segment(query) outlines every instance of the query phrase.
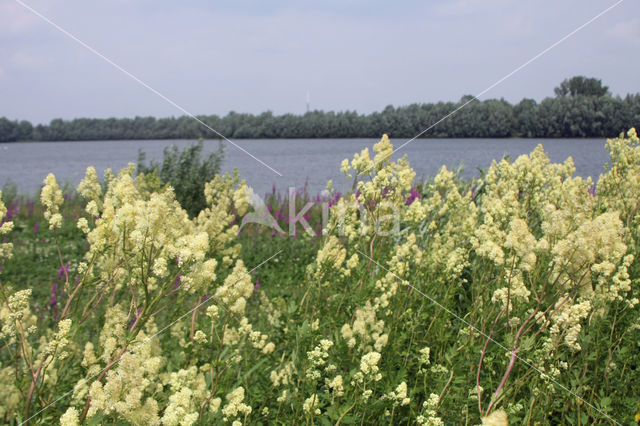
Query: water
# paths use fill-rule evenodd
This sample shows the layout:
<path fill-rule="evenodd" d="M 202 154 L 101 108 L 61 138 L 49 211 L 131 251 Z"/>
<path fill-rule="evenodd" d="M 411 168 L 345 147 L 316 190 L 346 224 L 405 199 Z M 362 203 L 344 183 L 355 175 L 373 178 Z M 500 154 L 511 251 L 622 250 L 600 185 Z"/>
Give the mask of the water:
<path fill-rule="evenodd" d="M 371 156 L 374 139 L 307 139 L 303 140 L 240 140 L 234 142 L 279 172 L 280 176 L 234 146 L 226 144 L 223 171 L 230 171 L 235 167 L 259 195 L 269 192 L 274 184 L 279 191 L 286 191 L 289 186 L 301 187 L 307 182 L 309 191 L 317 192 L 325 188 L 328 180 L 332 179 L 336 188 L 342 191 L 352 186 L 340 172 L 340 162 L 369 146 Z M 87 166 L 94 165 L 100 175 L 107 167 L 116 171 L 137 160 L 138 149 L 147 153 L 147 161 L 152 159 L 161 160 L 164 147 L 173 144 L 183 148 L 195 142 L 184 140 L 148 140 L 140 141 L 19 142 L 0 143 L 0 187 L 10 180 L 16 183 L 21 192 L 35 193 L 48 173 L 53 172 L 60 183 L 65 182 L 77 185 L 84 175 Z M 531 152 L 541 142 L 553 162 L 561 162 L 571 155 L 575 163 L 577 175 L 597 179 L 609 158 L 602 139 L 420 139 L 411 142 L 394 154 L 394 159 L 406 154 L 418 177 L 435 175 L 442 165 L 453 166 L 464 165 L 464 177 L 478 176 L 477 167 L 487 168 L 493 160 L 508 155 L 515 160 L 519 155 Z M 205 141 L 205 153 L 217 149 L 218 141 Z M 397 148 L 406 140 L 391 140 Z"/>

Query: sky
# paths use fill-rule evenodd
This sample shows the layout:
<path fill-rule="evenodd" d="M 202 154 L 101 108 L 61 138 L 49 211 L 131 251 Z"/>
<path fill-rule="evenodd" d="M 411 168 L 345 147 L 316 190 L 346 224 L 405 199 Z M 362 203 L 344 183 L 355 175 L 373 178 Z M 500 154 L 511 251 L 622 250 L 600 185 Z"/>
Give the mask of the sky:
<path fill-rule="evenodd" d="M 98 117 L 179 116 L 185 113 L 226 115 L 229 111 L 258 113 L 269 110 L 276 114 L 305 112 L 308 92 L 312 109 L 369 113 L 391 106 L 458 100 L 464 95 L 480 93 L 612 5 L 618 0 L 542 0 L 534 1 L 486 0 L 384 1 L 380 0 L 272 1 L 227 0 L 215 1 L 116 0 L 102 1 L 70 0 L 0 0 L 0 117 L 46 124 L 53 118 Z M 623 0 L 620 4 L 485 93 L 479 99 L 502 98 L 515 103 L 526 97 L 539 101 L 553 94 L 553 90 L 563 79 L 578 75 L 600 78 L 615 96 L 640 92 L 640 3 L 636 0 Z M 24 7 L 23 2 L 182 108 L 176 107 Z"/>

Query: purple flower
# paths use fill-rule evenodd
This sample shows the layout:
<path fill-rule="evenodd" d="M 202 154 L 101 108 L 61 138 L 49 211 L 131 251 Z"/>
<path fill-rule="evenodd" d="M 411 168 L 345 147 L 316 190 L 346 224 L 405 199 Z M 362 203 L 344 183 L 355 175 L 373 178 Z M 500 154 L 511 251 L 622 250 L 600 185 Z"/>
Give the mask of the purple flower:
<path fill-rule="evenodd" d="M 414 199 L 420 198 L 420 195 L 415 186 L 410 191 L 408 196 L 405 199 L 405 200 L 406 205 L 410 205 L 416 200 Z"/>
<path fill-rule="evenodd" d="M 34 225 L 34 233 L 37 234 L 39 229 L 39 224 L 37 221 Z"/>
<path fill-rule="evenodd" d="M 67 263 L 60 267 L 58 273 L 58 279 L 61 279 L 62 277 L 67 275 L 69 271 L 69 264 Z"/>
<path fill-rule="evenodd" d="M 142 307 L 140 307 L 136 312 L 132 318 L 129 325 L 129 329 L 130 327 L 131 329 L 137 320 L 138 316 L 140 313 L 142 309 Z"/>
<path fill-rule="evenodd" d="M 179 288 L 181 281 L 181 275 L 179 272 L 178 274 L 175 281 L 174 282 L 173 288 L 175 289 Z"/>
<path fill-rule="evenodd" d="M 258 292 L 260 285 L 260 278 L 258 277 L 254 286 L 254 294 Z"/>
<path fill-rule="evenodd" d="M 329 202 L 328 206 L 331 207 L 336 204 L 341 197 L 342 194 L 340 192 L 336 192 L 332 198 Z M 357 194 L 356 198 L 358 196 Z"/>

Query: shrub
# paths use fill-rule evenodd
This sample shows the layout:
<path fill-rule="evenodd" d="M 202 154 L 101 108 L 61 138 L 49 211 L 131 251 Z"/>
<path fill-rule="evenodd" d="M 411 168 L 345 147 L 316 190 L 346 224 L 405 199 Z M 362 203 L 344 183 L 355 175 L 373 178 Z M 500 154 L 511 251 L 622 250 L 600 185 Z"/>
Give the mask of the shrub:
<path fill-rule="evenodd" d="M 177 146 L 173 145 L 164 149 L 163 159 L 161 164 L 152 160 L 148 167 L 145 163 L 146 153 L 139 151 L 138 158 L 137 173 L 147 175 L 156 173 L 161 182 L 172 186 L 175 192 L 176 199 L 191 217 L 195 217 L 202 210 L 206 207 L 204 192 L 205 183 L 211 181 L 220 171 L 224 153 L 223 144 L 219 143 L 217 151 L 211 153 L 206 159 L 202 159 L 203 143 L 201 139 L 197 144 L 193 144 L 181 150 Z"/>

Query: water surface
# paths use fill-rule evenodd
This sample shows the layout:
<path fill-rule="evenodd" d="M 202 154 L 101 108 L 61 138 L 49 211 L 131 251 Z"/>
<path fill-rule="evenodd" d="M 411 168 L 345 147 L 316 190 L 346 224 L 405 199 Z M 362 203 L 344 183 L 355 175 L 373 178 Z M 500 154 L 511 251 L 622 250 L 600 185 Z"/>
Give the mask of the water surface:
<path fill-rule="evenodd" d="M 351 159 L 355 153 L 368 146 L 371 154 L 375 139 L 276 139 L 272 140 L 239 140 L 234 142 L 282 174 L 278 175 L 236 147 L 226 143 L 223 171 L 230 171 L 235 167 L 259 195 L 270 191 L 274 184 L 279 191 L 285 191 L 290 186 L 301 187 L 307 182 L 310 191 L 316 192 L 325 188 L 328 180 L 332 179 L 336 188 L 343 191 L 351 186 L 340 172 L 340 163 L 345 158 Z M 101 175 L 108 168 L 118 171 L 130 162 L 136 162 L 139 149 L 147 153 L 147 162 L 151 159 L 161 160 L 164 147 L 174 144 L 181 148 L 196 142 L 187 140 L 127 140 L 118 141 L 36 142 L 22 142 L 0 143 L 0 187 L 10 180 L 16 182 L 20 191 L 35 193 L 48 173 L 53 172 L 59 181 L 77 185 L 84 175 L 87 166 L 94 165 Z M 453 166 L 464 165 L 464 177 L 479 176 L 478 167 L 487 168 L 493 160 L 508 155 L 513 159 L 522 154 L 530 152 L 541 142 L 553 162 L 561 162 L 571 155 L 575 163 L 577 175 L 597 179 L 609 158 L 602 139 L 419 139 L 408 144 L 394 154 L 394 159 L 406 155 L 419 177 L 435 175 L 442 165 Z M 205 153 L 217 149 L 218 141 L 208 139 L 205 143 Z M 395 147 L 402 145 L 406 140 L 391 140 Z"/>

